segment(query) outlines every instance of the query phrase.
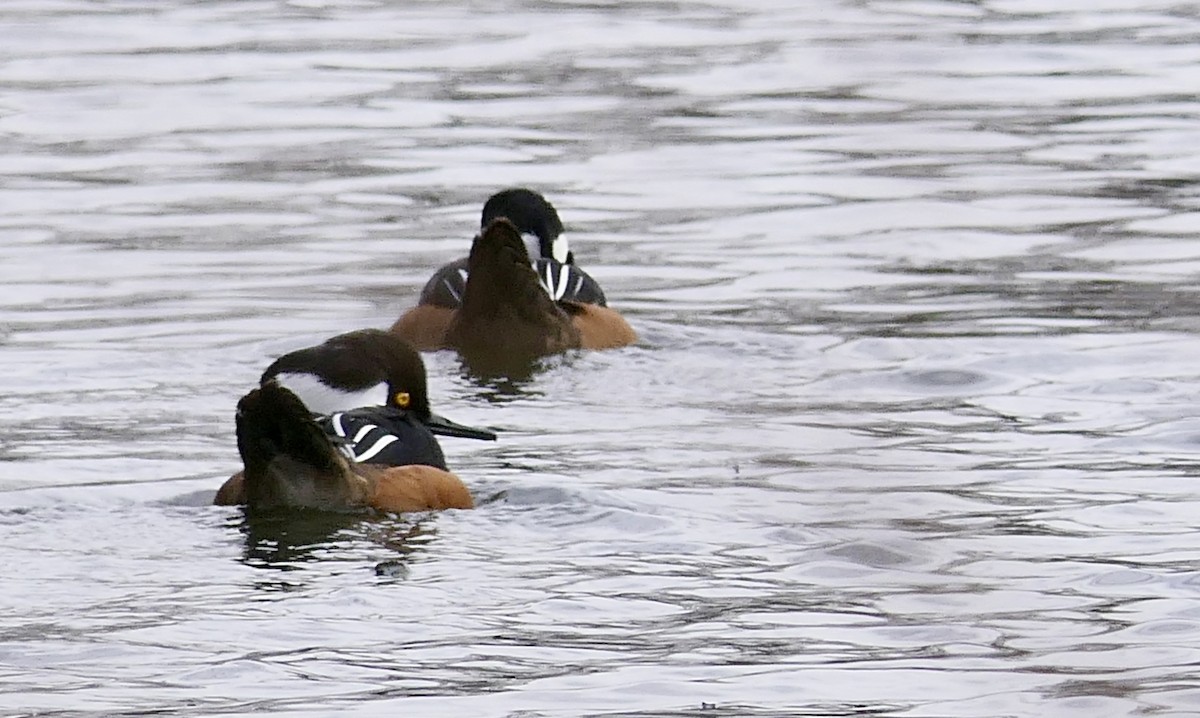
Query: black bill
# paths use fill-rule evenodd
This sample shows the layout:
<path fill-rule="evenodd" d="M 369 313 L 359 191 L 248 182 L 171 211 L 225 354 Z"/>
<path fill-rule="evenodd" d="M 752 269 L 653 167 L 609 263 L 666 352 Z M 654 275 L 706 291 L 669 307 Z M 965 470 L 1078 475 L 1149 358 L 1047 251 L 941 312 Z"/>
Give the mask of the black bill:
<path fill-rule="evenodd" d="M 498 437 L 495 433 L 487 430 L 467 426 L 456 423 L 437 414 L 430 414 L 429 418 L 425 423 L 431 432 L 438 435 L 461 438 L 495 441 Z"/>

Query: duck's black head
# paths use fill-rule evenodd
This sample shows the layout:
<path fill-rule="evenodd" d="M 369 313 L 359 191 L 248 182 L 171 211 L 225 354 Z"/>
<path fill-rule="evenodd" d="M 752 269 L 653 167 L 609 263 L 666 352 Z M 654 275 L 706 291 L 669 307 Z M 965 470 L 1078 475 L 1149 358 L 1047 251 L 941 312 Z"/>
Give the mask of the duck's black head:
<path fill-rule="evenodd" d="M 481 221 L 481 228 L 488 226 L 495 219 L 504 217 L 514 224 L 521 234 L 531 259 L 543 258 L 548 259 L 552 258 L 567 264 L 573 263 L 573 256 L 569 249 L 567 238 L 563 234 L 563 226 L 555 209 L 541 194 L 525 188 L 509 188 L 501 191 L 490 197 L 484 205 Z"/>
<path fill-rule="evenodd" d="M 260 379 L 260 384 L 279 384 L 297 395 L 312 413 L 325 415 L 370 406 L 385 406 L 410 412 L 435 434 L 495 441 L 496 435 L 489 431 L 460 425 L 432 412 L 427 389 L 426 368 L 419 352 L 397 334 L 375 329 L 363 329 L 335 336 L 320 344 L 283 355 L 269 366 Z"/>
<path fill-rule="evenodd" d="M 335 336 L 321 344 L 285 354 L 272 363 L 262 375 L 260 382 L 264 384 L 273 380 L 297 393 L 313 413 L 324 414 L 371 405 L 385 405 L 409 410 L 425 422 L 430 415 L 425 366 L 419 353 L 407 342 L 395 334 L 377 329 L 363 329 Z"/>

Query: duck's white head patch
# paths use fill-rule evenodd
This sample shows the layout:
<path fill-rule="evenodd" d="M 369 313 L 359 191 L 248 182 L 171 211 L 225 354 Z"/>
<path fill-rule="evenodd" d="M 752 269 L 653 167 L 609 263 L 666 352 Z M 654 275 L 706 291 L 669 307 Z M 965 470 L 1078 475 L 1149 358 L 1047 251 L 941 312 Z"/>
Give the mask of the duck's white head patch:
<path fill-rule="evenodd" d="M 356 391 L 348 391 L 336 388 L 324 383 L 314 374 L 303 372 L 286 372 L 275 375 L 274 380 L 282 386 L 296 394 L 310 411 L 316 414 L 327 415 L 340 411 L 347 411 L 365 406 L 386 405 L 388 397 L 388 388 L 386 383 L 381 383 Z"/>
<path fill-rule="evenodd" d="M 551 253 L 549 257 L 542 254 L 540 237 L 534 233 L 527 232 L 522 234 L 522 239 L 525 245 L 531 262 L 535 264 L 538 259 L 547 259 L 552 258 L 564 264 L 568 262 L 569 251 L 569 244 L 565 234 L 561 234 L 552 242 Z"/>

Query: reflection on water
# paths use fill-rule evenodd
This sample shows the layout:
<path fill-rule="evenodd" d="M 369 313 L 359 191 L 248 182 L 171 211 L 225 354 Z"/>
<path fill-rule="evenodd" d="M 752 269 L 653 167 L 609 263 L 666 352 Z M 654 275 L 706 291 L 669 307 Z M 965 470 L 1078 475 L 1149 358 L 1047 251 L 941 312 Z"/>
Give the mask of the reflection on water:
<path fill-rule="evenodd" d="M 8 2 L 0 12 L 0 362 L 0 554 L 7 571 L 0 604 L 0 710 L 18 715 L 270 714 L 573 715 L 1192 715 L 1198 711 L 1195 519 L 1197 269 L 1197 16 L 1179 3 L 877 2 L 403 4 L 350 2 L 108 4 Z M 537 187 L 558 205 L 578 259 L 643 337 L 635 348 L 551 358 L 523 379 L 474 379 L 446 352 L 427 356 L 433 404 L 460 422 L 500 429 L 496 444 L 445 439 L 444 451 L 479 499 L 478 510 L 425 516 L 255 516 L 204 504 L 237 465 L 232 408 L 272 357 L 353 328 L 390 325 L 413 301 L 433 268 L 468 251 L 482 201 L 502 186 Z"/>
<path fill-rule="evenodd" d="M 244 537 L 245 546 L 242 560 L 248 566 L 285 572 L 303 571 L 312 562 L 343 560 L 338 557 L 356 542 L 369 542 L 387 550 L 393 557 L 380 562 L 374 569 L 377 575 L 404 579 L 408 574 L 407 565 L 413 554 L 419 552 L 437 533 L 417 515 L 400 519 L 361 514 L 341 514 L 303 511 L 261 515 L 244 513 L 235 524 Z M 262 588 L 287 591 L 303 585 L 304 575 L 288 578 L 266 579 L 255 584 Z"/>
<path fill-rule="evenodd" d="M 245 536 L 244 560 L 247 565 L 288 571 L 303 567 L 304 563 L 320 559 L 322 553 L 334 548 L 338 534 L 362 522 L 363 516 L 312 512 L 299 512 L 295 514 L 273 515 L 246 514 L 238 528 Z"/>

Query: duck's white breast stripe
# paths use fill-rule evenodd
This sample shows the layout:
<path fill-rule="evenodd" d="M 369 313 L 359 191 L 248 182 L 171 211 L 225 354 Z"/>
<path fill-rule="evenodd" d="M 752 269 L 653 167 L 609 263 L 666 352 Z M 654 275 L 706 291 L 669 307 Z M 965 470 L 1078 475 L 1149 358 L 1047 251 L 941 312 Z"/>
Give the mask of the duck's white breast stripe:
<path fill-rule="evenodd" d="M 386 435 L 380 439 L 369 449 L 357 455 L 355 459 L 359 462 L 365 462 L 377 455 L 385 448 L 391 444 L 399 440 L 395 435 Z"/>
<path fill-rule="evenodd" d="M 366 435 L 377 428 L 377 426 L 372 424 L 367 424 L 358 431 L 352 441 L 356 444 L 364 439 Z"/>
<path fill-rule="evenodd" d="M 565 296 L 569 282 L 569 278 L 570 270 L 568 265 L 562 264 L 560 267 L 558 282 L 556 286 L 556 290 L 553 296 L 554 300 L 558 300 Z"/>
<path fill-rule="evenodd" d="M 543 273 L 539 278 L 540 282 L 552 299 L 559 300 L 565 296 L 570 284 L 571 270 L 570 265 L 560 264 L 556 277 L 552 263 L 546 262 Z M 575 291 L 577 292 L 584 278 L 579 277 Z"/>
<path fill-rule="evenodd" d="M 335 413 L 330 417 L 331 423 L 337 436 L 344 438 L 346 437 L 346 433 L 341 421 L 342 417 L 342 413 Z"/>

